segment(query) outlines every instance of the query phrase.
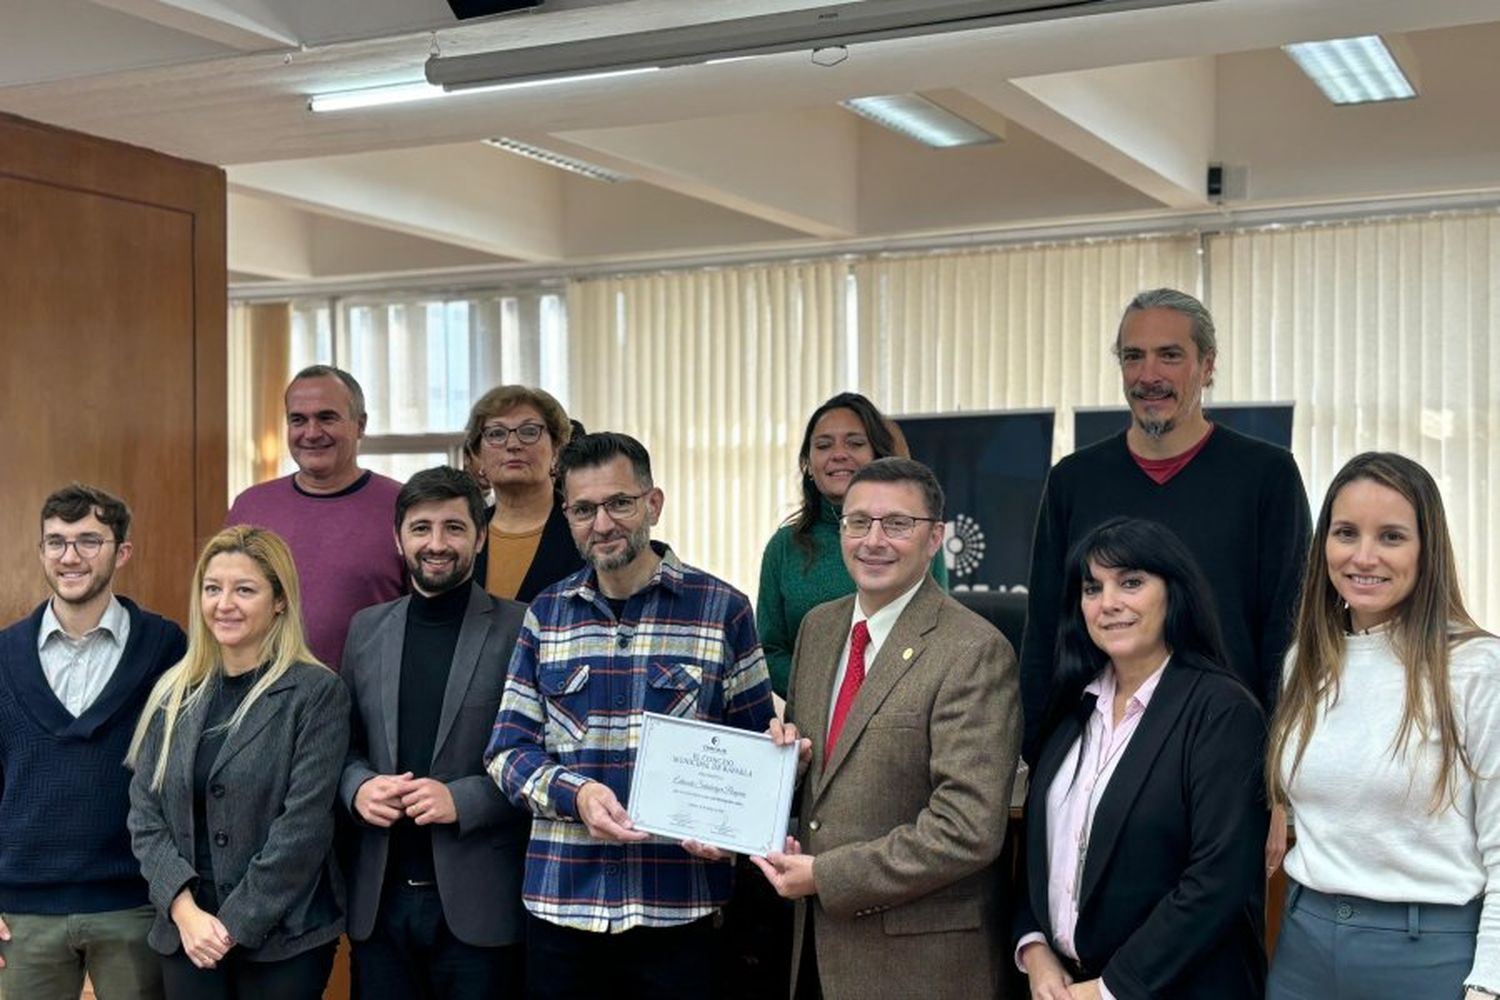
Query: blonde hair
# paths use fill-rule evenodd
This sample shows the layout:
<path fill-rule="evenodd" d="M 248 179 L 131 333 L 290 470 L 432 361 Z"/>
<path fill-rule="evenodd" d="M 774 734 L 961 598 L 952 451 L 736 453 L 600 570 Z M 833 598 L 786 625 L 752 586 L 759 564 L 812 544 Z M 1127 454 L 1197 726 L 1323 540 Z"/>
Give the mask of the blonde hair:
<path fill-rule="evenodd" d="M 1352 625 L 1347 608 L 1328 575 L 1325 550 L 1335 499 L 1345 487 L 1364 480 L 1392 489 L 1410 503 L 1416 515 L 1419 550 L 1415 585 L 1390 622 L 1392 645 L 1406 672 L 1403 716 L 1390 750 L 1396 756 L 1406 747 L 1412 731 L 1438 734 L 1441 758 L 1430 807 L 1435 812 L 1455 797 L 1458 772 L 1474 774 L 1455 716 L 1449 681 L 1449 650 L 1458 643 L 1484 634 L 1464 607 L 1441 495 L 1431 476 L 1417 462 L 1396 453 L 1365 452 L 1351 459 L 1338 473 L 1325 495 L 1307 559 L 1289 676 L 1272 719 L 1266 762 L 1267 789 L 1272 802 L 1285 805 L 1288 796 L 1281 774 L 1286 749 L 1295 731 L 1297 744 L 1289 774 L 1297 773 L 1325 698 L 1331 707 L 1338 697 L 1346 633 Z"/>
<path fill-rule="evenodd" d="M 223 554 L 243 554 L 254 562 L 272 587 L 273 598 L 283 605 L 262 642 L 260 660 L 268 664 L 225 726 L 230 730 L 238 726 L 257 698 L 298 662 L 320 664 L 306 643 L 300 600 L 300 588 L 294 562 L 285 540 L 268 529 L 241 525 L 222 530 L 207 543 L 196 564 L 189 603 L 188 647 L 183 659 L 165 672 L 154 687 L 139 720 L 125 762 L 134 769 L 147 732 L 158 709 L 163 712 L 163 730 L 160 749 L 152 772 L 151 789 L 160 789 L 175 729 L 183 711 L 195 704 L 211 686 L 207 682 L 223 672 L 222 650 L 204 618 L 200 599 L 207 568 L 212 559 Z"/>

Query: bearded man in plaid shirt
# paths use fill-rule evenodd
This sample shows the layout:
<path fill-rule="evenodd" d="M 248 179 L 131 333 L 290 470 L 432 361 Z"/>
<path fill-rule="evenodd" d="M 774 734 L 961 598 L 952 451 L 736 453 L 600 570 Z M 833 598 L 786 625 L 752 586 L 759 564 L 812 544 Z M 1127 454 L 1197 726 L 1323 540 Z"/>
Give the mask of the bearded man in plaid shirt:
<path fill-rule="evenodd" d="M 693 718 L 763 732 L 774 715 L 770 684 L 748 599 L 727 583 L 682 563 L 668 547 L 650 540 L 665 497 L 652 481 L 649 456 L 641 443 L 624 434 L 595 433 L 572 440 L 558 458 L 568 520 L 586 567 L 537 595 L 518 638 L 486 759 L 490 774 L 509 798 L 534 813 L 522 897 L 529 912 L 527 934 L 528 996 L 545 999 L 605 996 L 704 997 L 715 995 L 715 915 L 731 897 L 733 864 L 715 850 L 683 845 L 633 829 L 621 801 L 627 796 L 644 710 Z"/>

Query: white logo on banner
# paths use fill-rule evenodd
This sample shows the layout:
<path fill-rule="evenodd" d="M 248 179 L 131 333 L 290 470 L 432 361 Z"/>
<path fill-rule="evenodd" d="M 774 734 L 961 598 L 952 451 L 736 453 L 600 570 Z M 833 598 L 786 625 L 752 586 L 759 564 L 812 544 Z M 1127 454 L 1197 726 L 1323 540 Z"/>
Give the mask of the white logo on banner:
<path fill-rule="evenodd" d="M 977 521 L 968 515 L 959 512 L 952 520 L 947 522 L 944 544 L 946 566 L 951 577 L 968 577 L 978 569 L 984 558 L 986 547 L 984 535 Z"/>

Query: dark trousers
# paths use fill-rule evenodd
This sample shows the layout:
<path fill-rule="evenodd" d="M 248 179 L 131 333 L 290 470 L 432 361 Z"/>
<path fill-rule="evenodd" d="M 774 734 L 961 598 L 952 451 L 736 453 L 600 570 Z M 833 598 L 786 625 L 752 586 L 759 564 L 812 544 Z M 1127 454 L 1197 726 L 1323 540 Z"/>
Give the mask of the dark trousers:
<path fill-rule="evenodd" d="M 639 927 L 617 934 L 597 933 L 568 928 L 528 915 L 527 954 L 527 996 L 532 1000 L 597 1000 L 603 996 L 615 1000 L 712 1000 L 720 995 L 715 976 L 717 937 L 712 916 L 675 927 Z"/>
<path fill-rule="evenodd" d="M 161 959 L 166 1000 L 320 1000 L 327 983 L 337 945 L 336 940 L 280 961 L 260 962 L 247 960 L 242 949 L 233 949 L 214 969 L 198 969 L 181 949 Z"/>
<path fill-rule="evenodd" d="M 522 944 L 485 948 L 464 943 L 452 934 L 444 918 L 440 896 L 435 885 L 411 886 L 394 877 L 388 879 L 371 935 L 367 940 L 353 943 L 351 968 L 354 1000 L 503 1000 L 522 996 L 524 952 Z"/>
<path fill-rule="evenodd" d="M 785 996 L 790 978 L 794 904 L 779 896 L 758 869 L 742 856 L 738 863 L 733 897 L 723 911 L 723 924 L 719 935 L 724 957 L 721 962 L 722 1000 L 768 1000 Z"/>

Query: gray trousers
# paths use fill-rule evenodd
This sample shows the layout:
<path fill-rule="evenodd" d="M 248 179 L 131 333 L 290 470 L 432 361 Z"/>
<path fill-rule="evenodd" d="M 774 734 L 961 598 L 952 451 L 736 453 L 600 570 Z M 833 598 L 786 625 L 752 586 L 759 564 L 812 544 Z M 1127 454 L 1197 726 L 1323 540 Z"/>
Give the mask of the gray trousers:
<path fill-rule="evenodd" d="M 1477 899 L 1463 906 L 1381 902 L 1358 897 L 1327 895 L 1290 882 L 1267 987 L 1268 1000 L 1460 1000 L 1474 957 L 1481 902 Z"/>

